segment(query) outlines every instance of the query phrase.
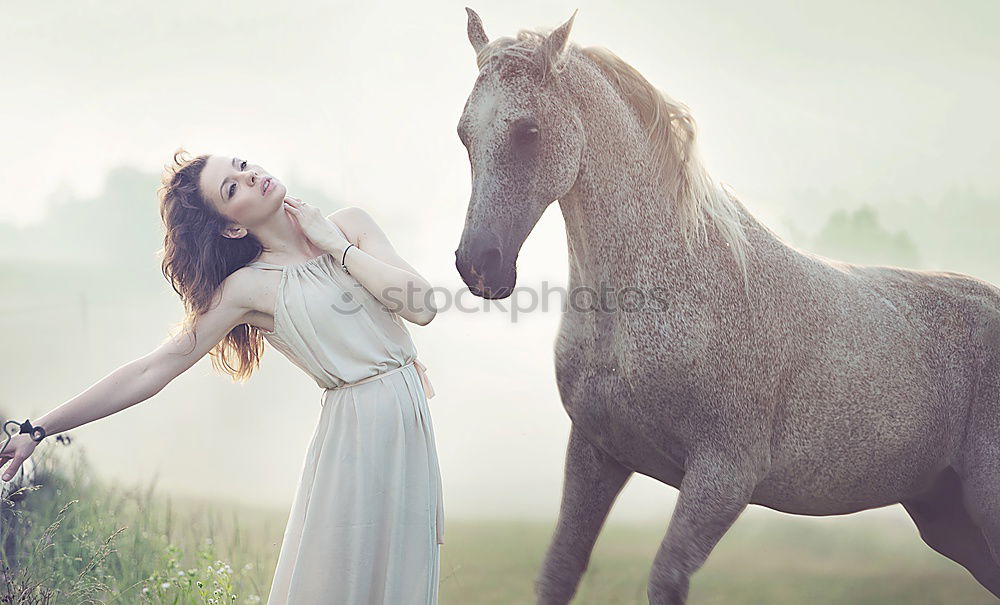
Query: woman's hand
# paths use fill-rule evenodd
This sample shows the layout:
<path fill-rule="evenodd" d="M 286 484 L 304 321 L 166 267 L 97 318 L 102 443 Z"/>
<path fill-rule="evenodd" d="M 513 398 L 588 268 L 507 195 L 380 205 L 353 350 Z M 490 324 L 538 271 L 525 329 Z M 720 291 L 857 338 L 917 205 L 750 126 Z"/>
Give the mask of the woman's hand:
<path fill-rule="evenodd" d="M 323 214 L 321 210 L 293 197 L 285 196 L 285 209 L 297 224 L 305 236 L 318 247 L 335 254 L 342 254 L 344 250 L 350 243 L 344 236 L 336 225 L 332 224 Z"/>
<path fill-rule="evenodd" d="M 38 442 L 34 441 L 29 434 L 16 434 L 12 436 L 0 456 L 0 469 L 7 461 L 12 460 L 11 464 L 3 473 L 3 480 L 8 481 L 13 477 L 23 463 L 33 452 L 38 444 Z"/>

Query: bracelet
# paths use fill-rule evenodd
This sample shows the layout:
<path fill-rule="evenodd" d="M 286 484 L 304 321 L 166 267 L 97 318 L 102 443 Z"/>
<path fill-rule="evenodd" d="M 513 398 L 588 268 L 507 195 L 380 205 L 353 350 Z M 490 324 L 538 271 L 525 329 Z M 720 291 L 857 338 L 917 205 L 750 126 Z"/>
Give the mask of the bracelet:
<path fill-rule="evenodd" d="M 32 426 L 29 419 L 26 419 L 25 422 L 20 425 L 20 430 L 19 434 L 29 434 L 34 441 L 39 442 L 46 437 L 46 432 L 44 428 L 40 426 Z M 42 433 L 37 438 L 34 434 L 38 432 Z"/>
<path fill-rule="evenodd" d="M 7 439 L 2 448 L 0 448 L 0 454 L 4 451 L 13 435 L 9 432 L 8 433 L 7 425 L 12 424 L 21 428 L 18 434 L 29 434 L 33 441 L 39 442 L 46 437 L 46 432 L 44 428 L 40 426 L 32 426 L 29 419 L 26 419 L 24 423 L 19 424 L 13 420 L 6 421 L 3 426 L 4 432 L 8 435 Z M 36 436 L 36 433 L 40 433 L 40 436 Z"/>
<path fill-rule="evenodd" d="M 350 273 L 345 264 L 347 250 L 349 250 L 355 244 L 351 243 L 345 248 L 342 258 L 342 268 L 345 272 Z"/>

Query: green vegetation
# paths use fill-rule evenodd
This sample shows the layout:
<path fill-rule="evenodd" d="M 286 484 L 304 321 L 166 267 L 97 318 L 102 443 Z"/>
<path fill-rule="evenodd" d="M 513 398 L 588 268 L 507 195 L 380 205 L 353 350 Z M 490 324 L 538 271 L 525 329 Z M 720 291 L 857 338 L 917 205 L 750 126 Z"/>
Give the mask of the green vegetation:
<path fill-rule="evenodd" d="M 995 261 L 1000 253 L 1000 238 L 996 234 L 1000 219 L 1000 205 L 995 195 L 955 189 L 933 201 L 916 198 L 892 201 L 858 199 L 843 190 L 804 198 L 801 205 L 786 209 L 786 227 L 791 242 L 800 247 L 834 259 L 863 264 L 888 264 L 916 269 L 953 271 L 969 274 L 1000 285 L 1000 265 Z"/>
<path fill-rule="evenodd" d="M 287 512 L 238 508 L 220 500 L 196 502 L 155 497 L 152 487 L 127 489 L 93 483 L 77 446 L 39 449 L 31 487 L 17 489 L 2 500 L 0 604 L 125 603 L 240 604 L 265 602 Z M 975 604 L 996 602 L 965 570 L 925 547 L 911 525 L 863 515 L 813 520 L 757 510 L 738 521 L 693 580 L 689 602 L 693 605 L 723 603 Z M 448 520 L 441 562 L 441 601 L 442 605 L 532 604 L 532 585 L 551 535 L 552 523 L 502 520 Z M 574 605 L 644 604 L 648 570 L 666 526 L 669 510 L 660 524 L 611 524 L 602 532 Z M 72 456 L 70 464 L 56 460 Z"/>
<path fill-rule="evenodd" d="M 155 497 L 152 487 L 129 489 L 97 484 L 90 479 L 78 447 L 71 446 L 72 457 L 52 448 L 39 448 L 29 462 L 35 462 L 26 485 L 21 472 L 5 489 L 0 512 L 0 604 L 13 605 L 105 603 L 248 604 L 263 602 L 268 565 L 261 565 L 261 555 L 271 550 L 260 531 L 248 542 L 244 542 L 245 527 L 264 527 L 269 535 L 275 528 L 255 521 L 253 511 L 233 511 L 224 505 L 207 507 L 199 503 L 183 502 L 178 507 L 173 500 Z"/>
<path fill-rule="evenodd" d="M 877 210 L 868 205 L 864 205 L 851 213 L 841 208 L 833 212 L 816 238 L 813 248 L 816 252 L 828 257 L 849 262 L 885 264 L 913 268 L 920 268 L 920 260 L 915 245 L 905 231 L 891 233 L 879 223 Z"/>

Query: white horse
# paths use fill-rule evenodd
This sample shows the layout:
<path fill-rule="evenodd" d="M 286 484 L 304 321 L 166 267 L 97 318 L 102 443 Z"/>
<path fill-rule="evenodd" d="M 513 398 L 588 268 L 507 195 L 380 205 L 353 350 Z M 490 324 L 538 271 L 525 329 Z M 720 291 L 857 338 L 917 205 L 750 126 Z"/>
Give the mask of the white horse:
<path fill-rule="evenodd" d="M 694 121 L 685 107 L 657 90 L 633 68 L 605 48 L 581 48 L 567 41 L 573 17 L 548 35 L 528 31 L 489 42 L 479 17 L 469 9 L 468 34 L 481 69 L 457 127 L 472 166 L 472 193 L 455 264 L 472 293 L 492 299 L 508 296 L 516 281 L 515 263 L 521 246 L 549 203 L 558 200 L 567 230 L 570 291 L 659 293 L 638 309 L 566 308 L 555 348 L 558 389 L 571 422 L 559 523 L 535 585 L 539 604 L 566 604 L 572 599 L 608 510 L 633 471 L 679 488 L 677 505 L 651 571 L 647 594 L 652 605 L 685 602 L 691 577 L 749 502 L 802 515 L 837 515 L 902 502 L 929 546 L 964 566 L 995 596 L 1000 592 L 1000 288 L 966 275 L 842 263 L 795 249 L 758 221 L 730 191 L 713 181 L 697 158 Z"/>

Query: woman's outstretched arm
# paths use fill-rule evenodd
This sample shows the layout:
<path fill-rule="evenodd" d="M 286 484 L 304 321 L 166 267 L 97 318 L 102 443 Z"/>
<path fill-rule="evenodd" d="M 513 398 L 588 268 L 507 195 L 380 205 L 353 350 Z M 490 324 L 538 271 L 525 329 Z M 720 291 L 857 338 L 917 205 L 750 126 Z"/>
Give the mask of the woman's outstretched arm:
<path fill-rule="evenodd" d="M 191 367 L 221 341 L 235 326 L 245 322 L 251 307 L 253 285 L 248 274 L 239 269 L 224 280 L 216 292 L 212 308 L 196 318 L 192 332 L 186 330 L 167 339 L 151 352 L 119 367 L 81 393 L 33 421 L 33 425 L 43 427 L 47 436 L 66 431 L 126 409 L 151 397 L 161 390 L 173 379 Z M 7 458 L 13 458 L 13 462 L 3 476 L 12 476 L 32 450 L 30 436 L 21 434 L 12 437 L 0 460 L 0 467 Z"/>
<path fill-rule="evenodd" d="M 216 293 L 212 307 L 195 321 L 193 331 L 185 331 L 164 341 L 153 351 L 118 368 L 80 394 L 42 416 L 34 424 L 43 426 L 50 435 L 69 430 L 128 408 L 145 400 L 159 392 L 172 380 L 191 367 L 221 341 L 235 326 L 246 322 L 252 285 L 246 273 L 238 271 L 223 281 Z"/>

